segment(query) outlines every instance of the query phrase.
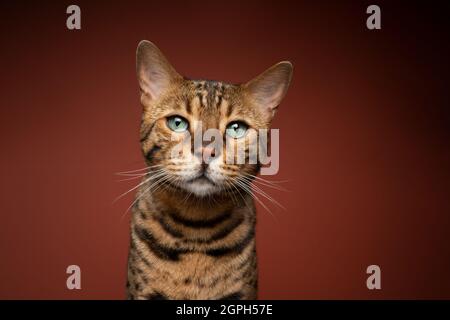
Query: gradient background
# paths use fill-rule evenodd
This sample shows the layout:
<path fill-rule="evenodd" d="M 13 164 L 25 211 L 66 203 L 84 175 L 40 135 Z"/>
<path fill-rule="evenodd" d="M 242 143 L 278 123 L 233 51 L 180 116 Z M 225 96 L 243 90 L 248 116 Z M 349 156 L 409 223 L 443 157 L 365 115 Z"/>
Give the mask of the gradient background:
<path fill-rule="evenodd" d="M 276 117 L 273 128 L 281 128 L 281 161 L 279 174 L 271 179 L 290 181 L 283 185 L 291 192 L 268 191 L 286 207 L 286 211 L 271 206 L 275 219 L 259 206 L 257 235 L 260 272 L 260 299 L 450 298 L 450 248 L 449 47 L 449 5 L 402 2 L 376 2 L 382 9 L 382 31 L 369 31 L 365 26 L 367 1 L 286 2 L 210 1 L 160 1 L 131 2 L 127 1 L 76 1 L 82 12 L 82 31 L 66 30 L 66 7 L 73 3 L 66 1 L 49 3 L 2 1 L 0 12 L 1 51 L 0 166 L 1 173 L 0 232 L 0 298 L 7 299 L 120 299 L 124 298 L 127 253 L 129 241 L 127 208 L 133 198 L 132 193 L 113 205 L 115 198 L 132 187 L 133 183 L 119 182 L 114 172 L 143 168 L 138 139 L 140 109 L 135 71 L 135 50 L 139 40 L 148 39 L 157 44 L 180 73 L 189 76 L 236 82 L 246 81 L 280 60 L 291 60 L 295 67 L 292 85 Z M 366 267 L 372 264 L 381 265 L 383 290 L 371 291 L 366 288 Z M 67 290 L 65 269 L 72 263 L 82 268 L 82 290 Z"/>

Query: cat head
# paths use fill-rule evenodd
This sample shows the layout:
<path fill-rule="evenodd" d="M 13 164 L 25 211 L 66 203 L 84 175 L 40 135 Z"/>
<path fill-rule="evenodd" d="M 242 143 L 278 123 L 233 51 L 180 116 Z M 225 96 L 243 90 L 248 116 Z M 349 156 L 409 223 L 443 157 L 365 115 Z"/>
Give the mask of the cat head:
<path fill-rule="evenodd" d="M 137 49 L 137 74 L 140 90 L 140 98 L 143 109 L 141 129 L 141 147 L 147 163 L 154 176 L 154 183 L 159 184 L 165 183 L 200 197 L 223 192 L 228 189 L 240 188 L 252 180 L 259 170 L 259 162 L 241 161 L 237 159 L 240 154 L 244 154 L 244 160 L 248 160 L 249 149 L 258 141 L 259 129 L 268 129 L 279 104 L 286 93 L 291 79 L 293 68 L 291 62 L 281 62 L 273 66 L 249 82 L 237 85 L 214 81 L 187 79 L 179 75 L 157 47 L 149 41 L 141 41 Z"/>

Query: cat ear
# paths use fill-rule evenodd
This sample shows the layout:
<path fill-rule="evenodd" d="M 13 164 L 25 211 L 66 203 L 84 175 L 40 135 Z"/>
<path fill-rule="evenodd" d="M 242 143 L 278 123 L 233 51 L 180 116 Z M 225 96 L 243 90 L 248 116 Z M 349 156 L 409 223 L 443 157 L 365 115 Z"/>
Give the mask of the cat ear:
<path fill-rule="evenodd" d="M 169 88 L 172 82 L 182 78 L 174 69 L 158 48 L 152 43 L 146 40 L 143 40 L 138 44 L 136 58 L 137 56 L 136 66 L 138 81 L 143 96 L 140 99 L 145 98 L 151 100 L 156 100 Z"/>
<path fill-rule="evenodd" d="M 273 116 L 278 106 L 286 93 L 290 83 L 293 71 L 293 67 L 291 63 L 287 61 L 283 61 L 278 63 L 271 67 L 255 78 L 243 85 L 246 93 L 254 102 L 254 103 L 271 117 Z"/>

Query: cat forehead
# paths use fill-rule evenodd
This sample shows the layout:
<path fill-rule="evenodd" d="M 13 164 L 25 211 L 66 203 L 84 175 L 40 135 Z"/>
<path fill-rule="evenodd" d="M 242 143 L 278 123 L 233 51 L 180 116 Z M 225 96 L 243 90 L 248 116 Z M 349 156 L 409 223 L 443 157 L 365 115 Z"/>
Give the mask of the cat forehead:
<path fill-rule="evenodd" d="M 222 100 L 229 100 L 234 98 L 237 94 L 236 90 L 237 86 L 223 82 L 219 81 L 207 80 L 187 80 L 191 90 L 190 91 L 194 93 L 194 97 L 198 97 L 203 108 L 220 107 Z"/>
<path fill-rule="evenodd" d="M 163 117 L 167 114 L 178 114 L 189 119 L 201 120 L 205 128 L 213 128 L 220 127 L 220 122 L 238 118 L 252 124 L 255 127 L 267 127 L 268 123 L 260 113 L 246 97 L 243 89 L 240 84 L 232 84 L 220 81 L 190 79 L 183 77 L 182 82 L 174 83 L 172 87 L 156 105 L 155 108 L 150 108 L 145 111 L 144 119 L 149 119 L 149 121 Z"/>
<path fill-rule="evenodd" d="M 247 104 L 240 84 L 232 84 L 220 81 L 208 80 L 203 80 L 183 78 L 181 82 L 174 82 L 172 88 L 158 102 L 155 108 L 148 108 L 148 119 L 157 118 L 168 113 L 175 114 L 194 119 L 204 121 L 206 126 L 216 127 L 221 119 L 227 119 L 231 117 L 254 118 L 255 122 L 259 116 L 256 111 Z"/>
<path fill-rule="evenodd" d="M 167 97 L 174 99 L 166 105 L 184 111 L 189 115 L 195 115 L 204 121 L 210 118 L 217 118 L 221 116 L 225 116 L 230 114 L 232 110 L 238 111 L 241 104 L 239 85 L 235 85 L 219 81 L 190 79 L 184 78 L 182 84 L 175 87 L 175 91 L 169 92 Z"/>
<path fill-rule="evenodd" d="M 206 90 L 209 92 L 216 92 L 224 90 L 232 86 L 232 85 L 221 81 L 209 80 L 192 80 L 188 79 L 187 81 L 191 83 L 197 90 Z"/>

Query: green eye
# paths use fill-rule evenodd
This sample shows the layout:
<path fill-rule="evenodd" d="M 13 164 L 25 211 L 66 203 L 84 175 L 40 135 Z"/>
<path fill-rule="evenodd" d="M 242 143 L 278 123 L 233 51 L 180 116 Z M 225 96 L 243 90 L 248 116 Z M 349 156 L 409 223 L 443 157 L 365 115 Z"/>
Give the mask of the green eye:
<path fill-rule="evenodd" d="M 226 134 L 231 137 L 236 139 L 241 138 L 245 135 L 248 129 L 248 125 L 243 122 L 239 121 L 237 121 L 229 123 L 226 129 Z"/>
<path fill-rule="evenodd" d="M 188 121 L 183 118 L 179 116 L 172 116 L 167 119 L 167 124 L 170 129 L 176 132 L 183 132 L 187 130 L 188 128 Z"/>

